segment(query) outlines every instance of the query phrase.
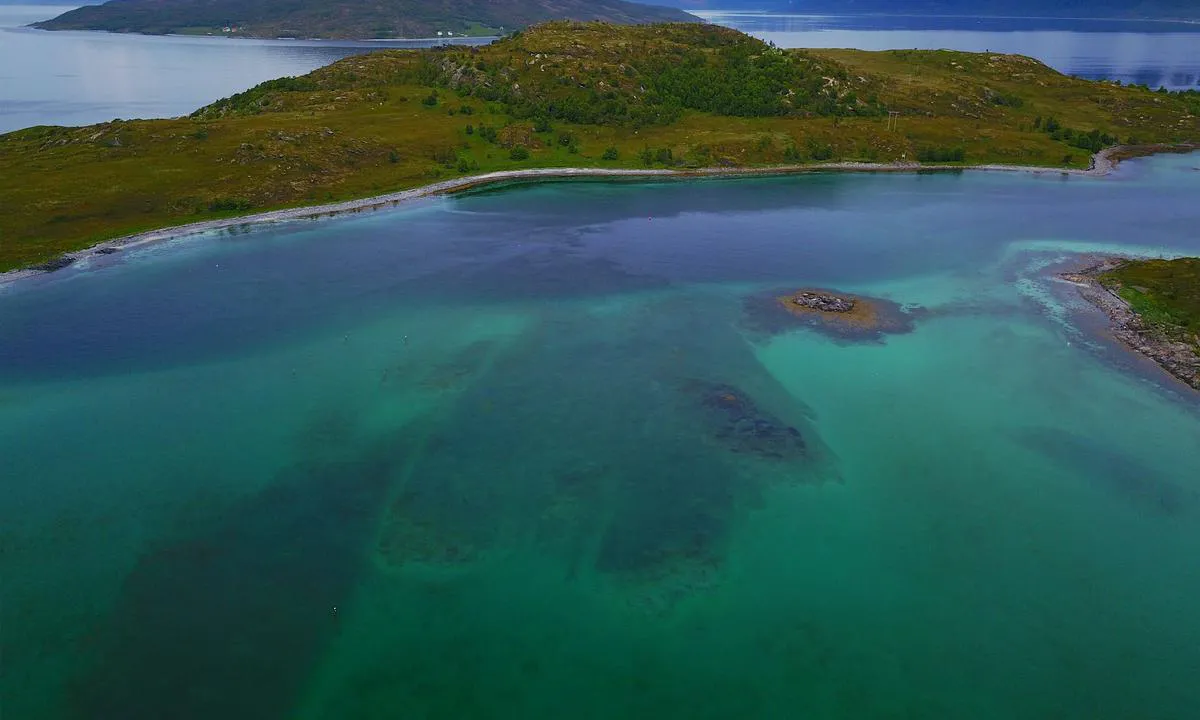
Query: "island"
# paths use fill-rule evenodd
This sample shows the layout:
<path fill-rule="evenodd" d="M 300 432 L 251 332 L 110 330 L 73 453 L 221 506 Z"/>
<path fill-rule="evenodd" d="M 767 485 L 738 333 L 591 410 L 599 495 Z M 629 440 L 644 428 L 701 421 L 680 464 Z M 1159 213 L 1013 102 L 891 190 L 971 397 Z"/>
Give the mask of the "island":
<path fill-rule="evenodd" d="M 1153 360 L 1166 371 L 1193 388 L 1200 390 L 1200 258 L 1185 258 L 1171 259 L 1106 258 L 1080 271 L 1062 274 L 1063 279 L 1077 284 L 1083 297 L 1108 315 L 1114 336 L 1131 349 Z"/>
<path fill-rule="evenodd" d="M 678 9 L 622 0 L 357 0 L 300 0 L 292 3 L 275 0 L 113 0 L 104 4 L 79 7 L 33 26 L 44 30 L 95 30 L 149 34 L 197 34 L 265 38 L 331 38 L 364 39 L 494 36 L 538 23 L 555 20 L 600 21 L 623 24 L 666 22 L 699 22 L 698 18 Z"/>
<path fill-rule="evenodd" d="M 756 341 L 767 342 L 776 336 L 802 329 L 818 333 L 842 344 L 860 343 L 877 344 L 885 342 L 888 336 L 909 333 L 915 329 L 917 321 L 927 314 L 926 308 L 913 305 L 902 305 L 886 298 L 847 293 L 825 288 L 804 288 L 797 290 L 772 289 L 752 292 L 742 298 L 741 330 Z"/>
<path fill-rule="evenodd" d="M 379 51 L 342 60 L 304 76 L 274 79 L 175 119 L 116 121 L 85 127 L 33 127 L 0 136 L 0 271 L 63 266 L 89 247 L 110 253 L 124 244 L 255 220 L 276 220 L 352 210 L 495 182 L 586 175 L 663 177 L 824 171 L 891 172 L 984 170 L 1103 174 L 1122 156 L 1195 147 L 1200 137 L 1200 95 L 1067 77 L 1028 57 L 943 51 L 785 50 L 725 27 L 688 23 L 625 26 L 605 23 L 554 22 L 530 28 L 487 46 Z"/>
<path fill-rule="evenodd" d="M 865 15 L 957 17 L 968 23 L 982 17 L 1026 19 L 1036 18 L 1057 19 L 1065 18 L 1164 19 L 1200 20 L 1200 6 L 1192 0 L 1060 0 L 1051 3 L 1038 0 L 910 0 L 899 4 L 891 0 L 804 0 L 803 13 L 814 15 Z M 700 11 L 714 6 L 723 11 L 781 12 L 794 13 L 800 10 L 794 0 L 722 0 L 718 4 L 702 0 L 659 0 L 662 4 Z"/>

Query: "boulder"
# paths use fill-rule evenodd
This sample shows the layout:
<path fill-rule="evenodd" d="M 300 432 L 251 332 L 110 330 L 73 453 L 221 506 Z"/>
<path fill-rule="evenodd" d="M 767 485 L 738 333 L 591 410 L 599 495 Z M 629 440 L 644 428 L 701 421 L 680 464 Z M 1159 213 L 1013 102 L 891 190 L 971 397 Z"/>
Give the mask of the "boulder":
<path fill-rule="evenodd" d="M 791 298 L 791 302 L 799 306 L 823 312 L 845 313 L 853 310 L 856 302 L 851 298 L 840 297 L 835 295 L 806 291 L 801 291 Z"/>

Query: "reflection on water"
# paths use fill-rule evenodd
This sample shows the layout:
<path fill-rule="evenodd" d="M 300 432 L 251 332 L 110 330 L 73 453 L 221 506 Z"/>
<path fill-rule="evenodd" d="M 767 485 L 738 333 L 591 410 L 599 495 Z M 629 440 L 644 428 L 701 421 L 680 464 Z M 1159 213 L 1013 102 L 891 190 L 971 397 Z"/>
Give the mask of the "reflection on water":
<path fill-rule="evenodd" d="M 870 50 L 903 49 L 947 49 L 977 52 L 988 51 L 1026 55 L 1036 58 L 1062 72 L 1091 79 L 1117 79 L 1123 82 L 1178 89 L 1200 88 L 1200 26 L 1183 23 L 1109 20 L 890 16 L 861 16 L 851 17 L 709 12 L 700 14 L 712 22 L 733 27 L 784 47 L 851 48 Z"/>
<path fill-rule="evenodd" d="M 63 31 L 50 32 L 30 29 L 22 26 L 57 15 L 69 7 L 0 6 L 0 133 L 39 124 L 82 125 L 115 119 L 167 117 L 185 115 L 203 105 L 269 79 L 305 73 L 346 56 L 381 48 L 427 47 L 442 41 L 420 40 L 367 42 L 233 39 L 212 37 L 160 36 Z M 485 39 L 455 39 L 455 43 L 481 44 Z"/>

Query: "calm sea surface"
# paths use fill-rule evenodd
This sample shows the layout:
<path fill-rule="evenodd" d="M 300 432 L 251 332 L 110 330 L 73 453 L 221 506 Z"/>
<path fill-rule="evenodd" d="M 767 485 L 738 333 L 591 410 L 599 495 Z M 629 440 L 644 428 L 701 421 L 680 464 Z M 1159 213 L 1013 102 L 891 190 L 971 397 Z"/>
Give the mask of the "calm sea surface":
<path fill-rule="evenodd" d="M 426 40 L 371 42 L 236 39 L 198 36 L 151 36 L 89 32 L 53 32 L 30 29 L 22 26 L 63 13 L 72 6 L 0 6 L 0 133 L 39 124 L 82 125 L 111 120 L 178 116 L 269 79 L 305 73 L 344 57 L 378 48 L 427 47 L 440 41 Z M 478 44 L 487 40 L 463 39 L 452 42 Z"/>
<path fill-rule="evenodd" d="M 813 176 L 732 181 L 543 184 L 444 199 L 402 209 L 193 237 L 121 253 L 0 290 L 0 616 L 4 718 L 864 718 L 1193 720 L 1200 703 L 1200 406 L 1195 395 L 1091 334 L 1100 321 L 1051 270 L 1090 252 L 1200 254 L 1200 155 L 1131 162 L 1105 181 L 1010 175 Z M 777 295 L 810 285 L 885 299 L 896 331 L 878 336 L 803 326 L 772 304 Z"/>
<path fill-rule="evenodd" d="M 781 47 L 850 48 L 869 50 L 904 49 L 947 49 L 976 52 L 989 51 L 1032 56 L 1065 73 L 1092 79 L 1112 79 L 1175 90 L 1200 87 L 1200 25 L 1172 22 L 1102 20 L 891 16 L 838 17 L 745 13 L 701 13 L 712 22 L 727 25 L 772 42 Z"/>
<path fill-rule="evenodd" d="M 80 32 L 44 32 L 21 27 L 60 13 L 68 7 L 0 6 L 0 133 L 37 124 L 81 125 L 121 118 L 178 116 L 267 79 L 302 74 L 345 56 L 380 47 L 425 47 L 429 41 L 375 43 L 248 40 L 205 37 L 160 37 Z M 1090 78 L 1113 78 L 1175 89 L 1200 86 L 1200 25 L 1104 21 L 889 17 L 814 17 L 748 14 L 708 15 L 712 21 L 735 27 L 785 47 L 932 48 L 1020 53 L 1036 57 L 1062 71 Z"/>

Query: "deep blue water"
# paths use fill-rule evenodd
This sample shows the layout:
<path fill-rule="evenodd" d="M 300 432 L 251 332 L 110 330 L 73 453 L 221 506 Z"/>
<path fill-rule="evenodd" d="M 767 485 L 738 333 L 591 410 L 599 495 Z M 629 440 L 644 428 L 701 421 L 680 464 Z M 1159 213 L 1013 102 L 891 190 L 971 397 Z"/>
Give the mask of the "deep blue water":
<path fill-rule="evenodd" d="M 20 27 L 63 11 L 64 7 L 0 6 L 0 133 L 37 124 L 80 125 L 111 120 L 185 115 L 196 108 L 274 77 L 302 74 L 346 56 L 379 47 L 415 47 L 431 44 L 427 41 L 374 43 L 247 40 L 201 37 L 159 37 L 78 32 L 42 32 Z M 825 17 L 743 14 L 708 15 L 712 21 L 736 27 L 785 47 L 854 47 L 863 49 L 930 48 L 1018 53 L 1033 56 L 1061 71 L 1089 78 L 1109 78 L 1177 89 L 1200 85 L 1200 25 L 1111 21 L 884 17 Z"/>
<path fill-rule="evenodd" d="M 106 256 L 0 290 L 0 614 L 5 718 L 764 717 L 1191 719 L 1199 702 L 1200 407 L 1195 394 L 1104 339 L 1101 320 L 1052 271 L 1092 253 L 1200 254 L 1200 155 L 1133 161 L 1107 180 L 998 174 L 811 176 L 769 179 L 526 185 L 331 219 L 196 236 Z M 822 330 L 780 314 L 776 296 L 808 285 L 861 294 L 891 308 L 898 323 L 887 333 Z"/>

